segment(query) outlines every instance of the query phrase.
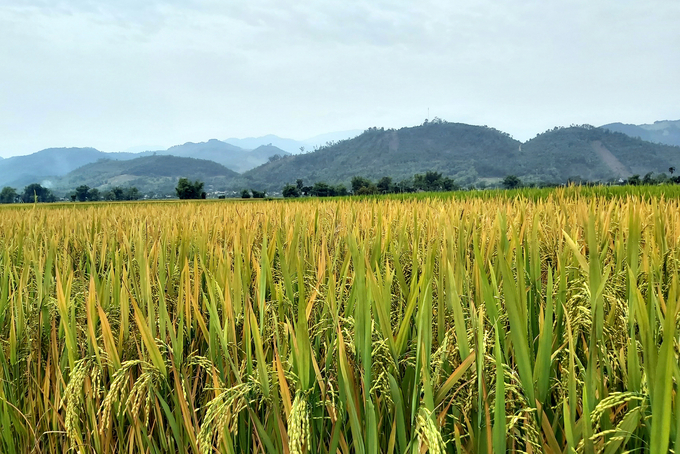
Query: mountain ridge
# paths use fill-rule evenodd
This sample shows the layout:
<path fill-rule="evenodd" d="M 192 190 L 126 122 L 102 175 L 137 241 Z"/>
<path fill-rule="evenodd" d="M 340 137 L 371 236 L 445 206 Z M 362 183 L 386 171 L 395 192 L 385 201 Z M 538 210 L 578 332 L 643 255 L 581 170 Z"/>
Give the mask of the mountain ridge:
<path fill-rule="evenodd" d="M 454 179 L 460 186 L 497 186 L 506 175 L 515 175 L 528 183 L 563 183 L 569 180 L 613 182 L 638 174 L 666 172 L 670 167 L 680 167 L 680 147 L 654 143 L 608 129 L 589 126 L 554 127 L 523 143 L 494 128 L 437 120 L 420 125 L 397 129 L 369 128 L 357 137 L 329 143 L 315 151 L 293 155 L 271 144 L 262 145 L 253 150 L 246 150 L 216 139 L 196 143 L 190 142 L 154 152 L 133 153 L 105 153 L 93 148 L 47 149 L 25 157 L 10 158 L 0 162 L 0 186 L 6 185 L 7 175 L 2 172 L 3 168 L 14 169 L 15 187 L 36 182 L 44 182 L 57 190 L 66 191 L 82 184 L 104 189 L 112 185 L 137 185 L 139 190 L 175 192 L 171 182 L 182 176 L 202 179 L 215 191 L 238 191 L 242 189 L 268 190 L 270 194 L 279 192 L 284 185 L 302 179 L 307 186 L 319 182 L 348 185 L 354 175 L 376 180 L 386 175 L 395 181 L 411 179 L 414 174 L 434 171 Z M 172 167 L 170 161 L 178 165 L 167 175 L 158 175 L 153 168 L 142 164 L 154 161 L 156 166 Z M 34 169 L 25 164 L 28 157 L 44 161 Z M 241 174 L 214 160 L 232 161 L 232 167 L 245 171 Z M 185 155 L 176 157 L 195 161 L 171 161 L 175 154 Z M 83 167 L 72 168 L 77 162 L 88 161 Z M 136 160 L 164 157 L 168 160 Z M 211 174 L 210 166 L 218 170 L 218 175 Z M 233 159 L 240 159 L 238 166 L 233 165 Z"/>
<path fill-rule="evenodd" d="M 669 145 L 680 146 L 680 120 L 663 120 L 656 121 L 652 124 L 639 124 L 641 125 L 618 123 L 612 123 L 600 127 L 613 131 L 622 133 L 634 138 L 637 137 L 641 138 L 642 140 Z"/>

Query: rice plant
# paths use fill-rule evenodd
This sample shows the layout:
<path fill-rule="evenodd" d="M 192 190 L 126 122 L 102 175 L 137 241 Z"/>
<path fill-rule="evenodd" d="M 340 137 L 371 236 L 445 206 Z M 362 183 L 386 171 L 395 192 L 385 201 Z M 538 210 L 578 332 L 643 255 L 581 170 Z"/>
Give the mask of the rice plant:
<path fill-rule="evenodd" d="M 485 193 L 479 197 L 412 197 L 260 202 L 191 202 L 29 206 L 0 208 L 0 452 L 15 453 L 168 453 L 455 453 L 542 452 L 551 453 L 680 452 L 679 321 L 680 201 L 661 194 L 569 188 L 547 192 Z"/>

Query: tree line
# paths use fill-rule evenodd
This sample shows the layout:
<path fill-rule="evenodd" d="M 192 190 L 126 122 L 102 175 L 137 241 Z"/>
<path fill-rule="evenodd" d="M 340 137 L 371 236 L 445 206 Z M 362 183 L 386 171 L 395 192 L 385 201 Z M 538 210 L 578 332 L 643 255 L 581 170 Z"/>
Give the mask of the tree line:
<path fill-rule="evenodd" d="M 441 172 L 429 171 L 424 174 L 416 174 L 411 178 L 395 182 L 388 176 L 383 177 L 376 182 L 364 177 L 358 176 L 353 177 L 351 181 L 351 190 L 344 185 L 330 185 L 324 182 L 317 182 L 312 186 L 305 186 L 302 179 L 298 179 L 295 184 L 286 184 L 281 192 L 285 198 L 292 198 L 304 196 L 326 197 L 354 195 L 370 195 L 404 193 L 411 193 L 421 191 L 433 192 L 442 191 L 452 191 L 460 188 L 452 178 L 443 176 Z"/>
<path fill-rule="evenodd" d="M 82 185 L 76 188 L 74 192 L 70 194 L 68 198 L 72 201 L 84 202 L 89 201 L 116 201 L 137 200 L 141 198 L 141 194 L 136 187 L 123 188 L 118 186 L 105 191 L 100 191 L 96 188 L 91 188 L 86 185 Z M 42 186 L 41 184 L 35 183 L 26 186 L 20 194 L 15 188 L 7 186 L 0 191 L 0 204 L 23 203 L 50 203 L 59 200 L 50 189 Z"/>

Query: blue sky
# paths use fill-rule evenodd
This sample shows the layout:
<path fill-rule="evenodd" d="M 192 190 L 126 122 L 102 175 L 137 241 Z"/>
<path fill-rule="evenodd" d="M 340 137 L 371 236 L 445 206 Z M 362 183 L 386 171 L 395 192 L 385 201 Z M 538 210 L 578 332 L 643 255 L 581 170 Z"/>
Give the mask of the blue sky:
<path fill-rule="evenodd" d="M 183 142 L 273 134 L 300 139 L 327 132 L 380 126 L 397 128 L 421 123 L 428 114 L 451 121 L 494 126 L 523 141 L 553 126 L 586 123 L 597 125 L 611 122 L 646 123 L 664 119 L 680 119 L 680 3 L 676 0 L 624 0 L 556 1 L 324 0 L 285 2 L 274 0 L 226 1 L 98 1 L 0 0 L 0 156 L 26 154 L 52 146 L 92 146 L 107 152 L 143 145 L 166 147 Z"/>

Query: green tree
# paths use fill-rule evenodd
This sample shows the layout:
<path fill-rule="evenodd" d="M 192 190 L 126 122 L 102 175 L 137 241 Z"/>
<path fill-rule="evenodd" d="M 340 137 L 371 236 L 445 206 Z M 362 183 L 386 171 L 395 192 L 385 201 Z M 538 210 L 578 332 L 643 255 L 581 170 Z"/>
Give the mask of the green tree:
<path fill-rule="evenodd" d="M 138 189 L 135 187 L 128 187 L 130 188 L 126 188 L 123 194 L 124 197 L 123 200 L 138 200 L 141 196 Z"/>
<path fill-rule="evenodd" d="M 266 196 L 266 191 L 259 191 L 251 189 L 251 191 L 254 199 L 255 198 L 265 198 Z"/>
<path fill-rule="evenodd" d="M 192 183 L 189 179 L 185 178 L 180 178 L 177 185 L 176 190 L 177 195 L 181 199 L 196 199 L 207 198 L 203 190 L 204 183 L 198 180 Z"/>
<path fill-rule="evenodd" d="M 251 194 L 250 193 L 247 189 L 243 189 L 241 192 L 241 198 L 247 199 L 251 198 Z"/>
<path fill-rule="evenodd" d="M 377 186 L 372 183 L 368 186 L 362 186 L 359 190 L 354 193 L 357 195 L 371 195 L 378 194 L 379 192 Z"/>
<path fill-rule="evenodd" d="M 346 186 L 341 184 L 338 185 L 334 187 L 334 191 L 336 196 L 345 196 L 349 195 L 349 193 Z"/>
<path fill-rule="evenodd" d="M 636 186 L 641 184 L 640 174 L 636 174 L 634 175 L 633 175 L 627 179 L 627 184 L 630 185 Z"/>
<path fill-rule="evenodd" d="M 74 195 L 72 195 L 72 199 L 73 201 L 75 195 L 75 201 L 83 202 L 87 201 L 88 197 L 88 193 L 90 189 L 90 187 L 86 185 L 81 185 L 76 188 L 75 191 Z"/>
<path fill-rule="evenodd" d="M 502 184 L 505 189 L 513 189 L 518 188 L 522 186 L 522 182 L 517 176 L 513 175 L 509 175 L 504 178 Z"/>
<path fill-rule="evenodd" d="M 418 174 L 414 175 L 413 186 L 416 190 L 431 191 L 451 191 L 457 189 L 453 179 L 447 177 L 443 177 L 440 172 L 428 171 L 424 174 Z"/>
<path fill-rule="evenodd" d="M 651 185 L 656 183 L 656 182 L 653 176 L 653 172 L 649 172 L 643 177 L 642 184 L 647 185 Z"/>
<path fill-rule="evenodd" d="M 300 197 L 300 189 L 296 186 L 290 184 L 286 184 L 283 189 L 282 192 L 284 198 L 293 198 Z"/>
<path fill-rule="evenodd" d="M 115 186 L 101 195 L 101 199 L 109 201 L 138 200 L 141 196 L 138 189 L 135 187 L 123 188 L 119 186 Z"/>
<path fill-rule="evenodd" d="M 377 186 L 378 189 L 380 193 L 385 194 L 392 192 L 393 192 L 393 187 L 392 178 L 387 176 L 385 176 L 378 181 Z"/>
<path fill-rule="evenodd" d="M 314 185 L 311 191 L 311 196 L 322 197 L 328 197 L 334 195 L 334 189 L 326 183 L 322 182 L 318 182 L 314 184 Z"/>
<path fill-rule="evenodd" d="M 8 187 L 4 187 L 0 193 L 0 203 L 5 204 L 11 203 L 15 203 L 17 201 L 18 195 L 15 189 L 7 186 Z"/>
<path fill-rule="evenodd" d="M 39 183 L 34 183 L 25 187 L 21 198 L 24 203 L 43 202 L 52 202 L 56 201 L 56 198 L 48 188 L 42 187 Z"/>
<path fill-rule="evenodd" d="M 363 188 L 368 187 L 372 186 L 370 185 L 376 186 L 368 179 L 363 177 L 357 176 L 356 176 L 351 179 L 352 192 L 356 194 Z"/>

